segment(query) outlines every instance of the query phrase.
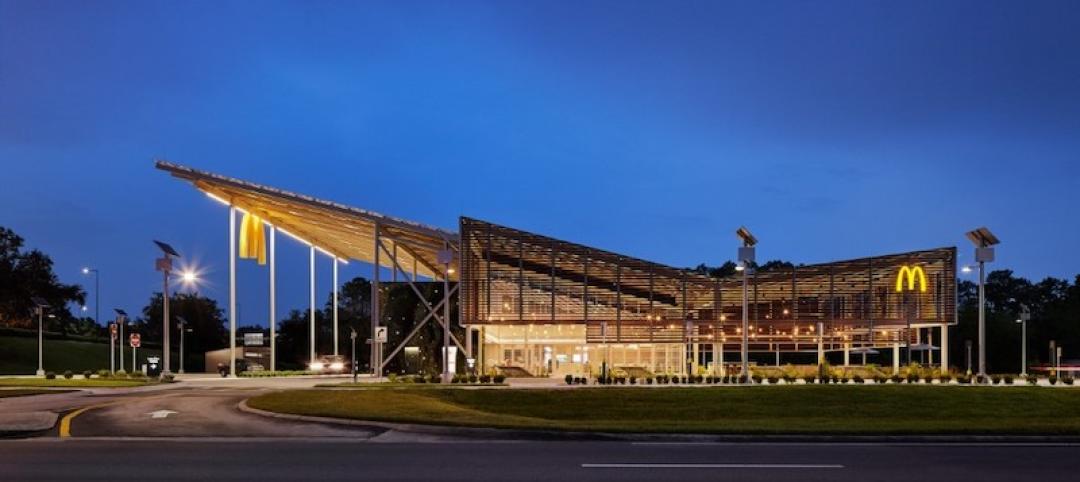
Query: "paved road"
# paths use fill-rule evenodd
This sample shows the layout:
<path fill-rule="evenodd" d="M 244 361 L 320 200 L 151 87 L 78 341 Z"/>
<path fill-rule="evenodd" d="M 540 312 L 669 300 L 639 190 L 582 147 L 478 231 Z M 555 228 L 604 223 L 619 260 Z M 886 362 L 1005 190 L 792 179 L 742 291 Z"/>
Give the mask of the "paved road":
<path fill-rule="evenodd" d="M 0 472 L 6 480 L 254 480 L 439 480 L 443 481 L 574 480 L 734 480 L 743 481 L 770 480 L 904 481 L 959 480 L 999 481 L 1034 480 L 1074 480 L 1079 467 L 1080 446 L 942 446 L 787 444 L 635 444 L 623 442 L 397 443 L 374 443 L 332 439 L 287 440 L 275 439 L 233 440 L 158 439 L 146 440 L 39 439 L 0 442 Z"/>
<path fill-rule="evenodd" d="M 75 437 L 346 437 L 364 439 L 381 434 L 385 430 L 279 420 L 241 412 L 236 408 L 239 401 L 263 392 L 259 389 L 215 388 L 200 388 L 196 387 L 155 393 L 112 400 L 82 413 L 70 420 L 70 436 Z"/>

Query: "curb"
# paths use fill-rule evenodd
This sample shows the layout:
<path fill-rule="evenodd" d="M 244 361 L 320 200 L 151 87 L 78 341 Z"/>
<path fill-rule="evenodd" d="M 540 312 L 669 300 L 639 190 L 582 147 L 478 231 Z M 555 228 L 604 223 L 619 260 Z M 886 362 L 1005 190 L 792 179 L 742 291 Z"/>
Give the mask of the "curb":
<path fill-rule="evenodd" d="M 1080 443 L 1080 436 L 1000 435 L 812 435 L 782 434 L 772 435 L 624 433 L 509 429 L 396 423 L 301 415 L 273 412 L 250 407 L 245 399 L 238 403 L 238 409 L 243 412 L 266 417 L 286 420 L 381 429 L 406 433 L 449 436 L 474 439 L 540 441 L 608 441 L 662 443 L 863 443 L 898 444 L 1044 444 Z"/>

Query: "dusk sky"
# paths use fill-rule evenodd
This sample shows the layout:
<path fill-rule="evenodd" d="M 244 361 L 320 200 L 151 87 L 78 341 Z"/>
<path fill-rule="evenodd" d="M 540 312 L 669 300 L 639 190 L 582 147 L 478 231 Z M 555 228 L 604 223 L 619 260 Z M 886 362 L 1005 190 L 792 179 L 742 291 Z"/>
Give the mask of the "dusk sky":
<path fill-rule="evenodd" d="M 723 263 L 736 253 L 735 228 L 745 224 L 761 239 L 757 257 L 811 263 L 946 246 L 960 247 L 960 264 L 972 262 L 972 250 L 963 232 L 985 224 L 1003 240 L 992 269 L 1009 268 L 1026 277 L 1075 277 L 1080 264 L 1080 1 L 625 2 L 64 2 L 0 0 L 0 222 L 52 257 L 63 282 L 86 283 L 93 301 L 92 281 L 78 272 L 85 264 L 101 269 L 103 319 L 117 306 L 137 313 L 160 285 L 152 239 L 168 241 L 205 272 L 203 292 L 227 306 L 227 209 L 153 167 L 155 157 L 450 229 L 465 215 L 676 266 Z M 284 239 L 279 247 L 280 309 L 306 308 L 306 248 Z M 241 324 L 265 324 L 266 269 L 245 261 L 240 272 Z M 320 303 L 330 289 L 328 260 L 319 263 Z M 341 278 L 370 274 L 370 266 L 352 262 Z"/>

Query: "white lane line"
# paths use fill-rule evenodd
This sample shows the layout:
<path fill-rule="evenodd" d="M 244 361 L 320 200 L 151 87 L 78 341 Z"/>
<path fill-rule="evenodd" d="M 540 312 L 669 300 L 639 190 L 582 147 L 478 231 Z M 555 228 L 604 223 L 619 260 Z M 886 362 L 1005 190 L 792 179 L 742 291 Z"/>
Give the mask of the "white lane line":
<path fill-rule="evenodd" d="M 649 468 L 672 469 L 681 469 L 685 468 L 696 469 L 714 468 L 723 469 L 841 469 L 846 467 L 839 464 L 751 464 L 747 463 L 723 464 L 699 463 L 582 463 L 581 468 Z"/>

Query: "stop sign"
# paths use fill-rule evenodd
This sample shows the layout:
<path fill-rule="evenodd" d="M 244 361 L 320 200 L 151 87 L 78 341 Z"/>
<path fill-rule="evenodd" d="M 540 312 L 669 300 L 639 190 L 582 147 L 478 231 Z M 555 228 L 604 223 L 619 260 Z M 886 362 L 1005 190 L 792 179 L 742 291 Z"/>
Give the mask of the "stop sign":
<path fill-rule="evenodd" d="M 129 342 L 131 347 L 135 348 L 139 348 L 141 343 L 141 338 L 140 334 L 136 333 L 132 333 L 129 338 Z"/>

